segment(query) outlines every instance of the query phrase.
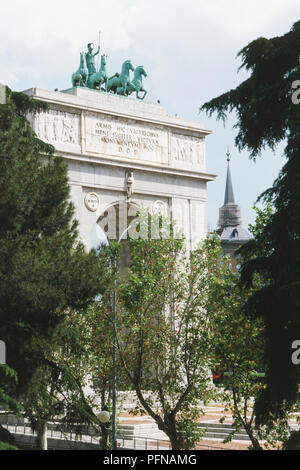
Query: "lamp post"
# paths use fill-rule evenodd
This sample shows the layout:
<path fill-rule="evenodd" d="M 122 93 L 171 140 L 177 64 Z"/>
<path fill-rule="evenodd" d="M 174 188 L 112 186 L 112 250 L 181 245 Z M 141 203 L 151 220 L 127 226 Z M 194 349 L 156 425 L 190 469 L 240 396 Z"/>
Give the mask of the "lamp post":
<path fill-rule="evenodd" d="M 117 319 L 117 281 L 116 276 L 114 282 L 113 305 L 113 328 L 114 332 L 113 345 L 112 362 L 113 360 L 113 383 L 112 406 L 112 450 L 117 450 L 117 339 L 116 335 Z M 117 243 L 120 243 L 122 239 L 125 234 L 129 229 L 131 224 L 123 231 Z M 117 269 L 117 259 L 115 255 L 114 256 L 113 263 L 115 274 Z"/>
<path fill-rule="evenodd" d="M 107 426 L 108 424 L 111 420 L 111 416 L 108 410 L 104 408 L 99 412 L 97 416 L 99 420 L 102 425 L 101 427 L 101 431 L 100 446 L 102 450 L 107 450 L 107 443 L 108 431 Z"/>
<path fill-rule="evenodd" d="M 113 370 L 113 383 L 112 406 L 112 450 L 117 450 L 117 380 L 116 376 L 117 372 L 117 364 L 116 366 L 117 358 L 117 340 L 116 336 L 117 316 L 116 312 L 117 300 L 117 281 L 115 277 L 114 282 L 113 301 L 113 350 L 112 354 Z M 113 263 L 114 271 L 116 277 L 117 263 L 116 255 L 114 257 Z"/>

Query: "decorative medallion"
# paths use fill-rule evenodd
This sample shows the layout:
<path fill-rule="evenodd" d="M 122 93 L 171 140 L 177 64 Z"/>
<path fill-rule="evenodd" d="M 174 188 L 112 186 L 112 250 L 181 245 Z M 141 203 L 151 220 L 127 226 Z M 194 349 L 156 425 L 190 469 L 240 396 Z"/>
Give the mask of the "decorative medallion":
<path fill-rule="evenodd" d="M 166 216 L 168 211 L 168 209 L 166 203 L 160 200 L 158 200 L 154 202 L 152 206 L 152 213 L 155 214 Z"/>
<path fill-rule="evenodd" d="M 94 212 L 98 209 L 99 205 L 99 198 L 97 194 L 92 192 L 88 192 L 90 193 L 87 193 L 84 200 L 86 208 L 90 211 Z"/>

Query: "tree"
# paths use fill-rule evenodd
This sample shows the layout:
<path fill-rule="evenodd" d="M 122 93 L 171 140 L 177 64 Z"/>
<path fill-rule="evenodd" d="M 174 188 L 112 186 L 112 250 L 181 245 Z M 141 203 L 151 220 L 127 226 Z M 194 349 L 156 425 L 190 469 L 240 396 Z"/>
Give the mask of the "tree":
<path fill-rule="evenodd" d="M 154 239 L 141 238 L 128 240 L 131 259 L 127 278 L 118 281 L 118 311 L 116 332 L 119 356 L 123 370 L 131 387 L 136 393 L 139 403 L 138 410 L 145 412 L 154 419 L 160 430 L 164 431 L 169 438 L 173 449 L 193 449 L 202 436 L 198 424 L 198 420 L 201 413 L 200 400 L 206 402 L 215 396 L 210 369 L 212 357 L 213 332 L 210 320 L 211 310 L 208 309 L 208 287 L 217 282 L 221 273 L 221 266 L 219 262 L 220 248 L 216 243 L 215 239 L 207 240 L 196 250 L 189 254 L 185 252 L 183 239 L 174 237 L 171 230 L 168 238 L 162 235 L 163 231 Z"/>
<path fill-rule="evenodd" d="M 263 345 L 262 324 L 261 320 L 252 320 L 246 319 L 242 311 L 243 306 L 250 293 L 238 287 L 238 274 L 232 271 L 230 260 L 224 257 L 222 261 L 224 266 L 224 275 L 216 288 L 212 293 L 212 303 L 219 314 L 212 318 L 214 325 L 214 349 L 216 368 L 222 379 L 222 401 L 225 405 L 224 413 L 231 412 L 233 419 L 232 425 L 234 430 L 229 436 L 227 441 L 231 440 L 234 433 L 243 428 L 247 433 L 255 450 L 263 450 L 255 433 L 254 411 L 251 406 L 251 399 L 256 396 L 261 386 L 255 380 L 258 373 L 264 372 L 263 353 Z M 224 422 L 224 417 L 219 421 Z"/>
<path fill-rule="evenodd" d="M 38 344 L 38 348 L 43 350 L 45 360 L 41 367 L 35 371 L 35 378 L 29 391 L 26 395 L 24 406 L 34 428 L 39 430 L 39 423 L 36 419 L 37 415 L 40 422 L 54 422 L 62 431 L 72 426 L 72 431 L 80 436 L 86 426 L 92 426 L 94 435 L 100 435 L 100 449 L 107 449 L 109 445 L 110 429 L 110 423 L 102 423 L 99 417 L 99 412 L 104 410 L 108 412 L 111 408 L 112 369 L 112 344 L 113 330 L 111 322 L 111 294 L 114 282 L 114 276 L 111 257 L 112 248 L 100 247 L 97 254 L 99 265 L 101 269 L 101 277 L 98 281 L 101 294 L 97 299 L 90 303 L 87 308 L 80 311 L 68 310 L 59 324 L 53 332 L 50 343 L 40 338 L 34 341 Z M 105 313 L 100 307 L 104 304 L 109 306 Z"/>
<path fill-rule="evenodd" d="M 3 410 L 13 411 L 18 414 L 22 410 L 21 406 L 15 399 L 11 397 L 11 386 L 17 381 L 17 377 L 15 371 L 5 364 L 0 364 L 0 379 L 1 377 L 0 386 L 0 409 Z M 13 435 L 8 431 L 0 425 L 0 450 L 16 450 L 14 439 Z"/>
<path fill-rule="evenodd" d="M 40 425 L 44 423 L 54 422 L 61 431 L 72 428 L 73 434 L 81 435 L 87 426 L 92 426 L 94 435 L 100 435 L 100 448 L 105 450 L 108 446 L 109 426 L 100 422 L 98 414 L 102 410 L 110 407 L 111 364 L 111 343 L 112 329 L 107 320 L 99 315 L 96 306 L 92 304 L 83 312 L 67 312 L 64 319 L 52 335 L 52 343 L 39 341 L 39 348 L 43 348 L 45 360 L 41 367 L 37 368 L 29 390 L 26 394 L 23 405 L 34 429 L 39 433 L 39 425 L 43 428 L 40 432 L 46 441 L 45 428 Z"/>
<path fill-rule="evenodd" d="M 213 294 L 218 310 L 214 341 L 217 365 L 224 372 L 222 385 L 224 390 L 223 401 L 226 405 L 225 412 L 232 412 L 234 430 L 229 436 L 227 440 L 231 440 L 234 434 L 242 428 L 246 431 L 252 443 L 251 449 L 261 450 L 268 448 L 280 448 L 282 443 L 286 440 L 290 433 L 289 419 L 293 416 L 289 405 L 282 404 L 279 418 L 274 417 L 267 425 L 255 422 L 256 408 L 253 403 L 265 387 L 265 379 L 266 365 L 264 356 L 265 344 L 264 323 L 262 319 L 250 316 L 245 317 L 244 307 L 255 291 L 265 285 L 265 279 L 257 273 L 253 280 L 253 285 L 250 289 L 244 287 L 240 280 L 240 273 L 226 269 L 218 290 Z M 257 215 L 254 224 L 249 225 L 249 230 L 254 238 L 262 232 L 275 211 L 270 203 L 264 208 L 253 207 Z M 244 252 L 241 247 L 236 253 Z M 227 260 L 227 264 L 229 267 L 231 262 Z M 261 245 L 260 253 L 264 250 Z M 224 299 L 223 304 L 219 299 Z M 224 256 L 224 267 L 226 261 Z"/>
<path fill-rule="evenodd" d="M 111 422 L 105 423 L 101 422 L 99 415 L 101 411 L 110 411 L 112 407 L 112 347 L 113 341 L 112 304 L 111 300 L 116 274 L 113 267 L 113 259 L 118 253 L 118 247 L 113 243 L 108 247 L 101 246 L 98 251 L 99 264 L 102 270 L 102 274 L 99 283 L 101 294 L 83 312 L 73 311 L 68 311 L 52 336 L 52 343 L 45 342 L 38 346 L 43 349 L 47 364 L 43 366 L 43 370 L 35 372 L 42 377 L 35 381 L 36 388 L 31 388 L 30 393 L 27 397 L 27 413 L 31 412 L 33 423 L 36 414 L 46 422 L 53 421 L 63 430 L 71 426 L 74 433 L 81 434 L 85 426 L 92 426 L 94 435 L 100 435 L 100 449 L 108 449 L 111 427 Z M 121 377 L 119 375 L 119 386 L 122 386 Z M 37 414 L 37 403 L 40 407 Z"/>
<path fill-rule="evenodd" d="M 264 388 L 265 375 L 264 346 L 265 348 L 264 325 L 261 318 L 245 318 L 243 308 L 248 298 L 252 295 L 252 291 L 239 286 L 239 275 L 229 269 L 220 284 L 218 289 L 214 294 L 214 299 L 218 313 L 214 326 L 214 342 L 217 370 L 222 371 L 222 401 L 225 405 L 224 414 L 231 412 L 233 420 L 232 425 L 234 430 L 228 437 L 227 442 L 231 440 L 234 434 L 242 429 L 246 431 L 251 441 L 251 449 L 262 450 L 268 445 L 274 448 L 281 442 L 285 441 L 289 434 L 288 415 L 289 409 L 282 409 L 282 419 L 272 422 L 269 426 L 257 425 L 255 421 L 255 409 L 252 403 Z M 225 421 L 223 416 L 221 422 Z M 264 440 L 264 445 L 260 444 Z"/>
<path fill-rule="evenodd" d="M 275 211 L 264 228 L 242 251 L 247 260 L 242 267 L 242 278 L 246 286 L 250 286 L 257 272 L 265 279 L 265 284 L 255 291 L 247 303 L 248 314 L 263 318 L 265 326 L 266 344 L 265 356 L 267 363 L 267 386 L 261 393 L 256 405 L 258 423 L 265 423 L 276 417 L 280 418 L 283 403 L 292 406 L 297 400 L 298 385 L 300 381 L 300 365 L 292 364 L 292 343 L 300 337 L 300 205 L 300 188 L 299 184 L 300 160 L 299 156 L 300 146 L 299 109 L 295 104 L 292 87 L 299 75 L 300 22 L 296 22 L 289 33 L 282 36 L 269 39 L 261 37 L 249 44 L 239 52 L 243 66 L 251 75 L 236 88 L 204 104 L 201 109 L 211 114 L 216 111 L 218 119 L 225 120 L 229 112 L 235 111 L 237 116 L 237 129 L 236 144 L 239 149 L 247 149 L 250 153 L 250 158 L 256 158 L 267 145 L 274 150 L 279 142 L 286 140 L 285 154 L 287 161 L 273 186 L 261 196 L 267 202 L 273 200 Z"/>
<path fill-rule="evenodd" d="M 38 139 L 30 126 L 26 116 L 47 109 L 47 105 L 31 99 L 23 93 L 13 92 L 7 88 L 7 97 L 6 104 L 0 106 L 0 306 L 0 336 L 7 344 L 9 366 L 16 370 L 18 377 L 17 393 L 26 403 L 26 396 L 32 396 L 31 406 L 35 405 L 33 391 L 43 389 L 47 397 L 47 375 L 56 374 L 56 370 L 49 372 L 52 366 L 44 355 L 44 344 L 53 345 L 54 333 L 63 321 L 68 310 L 83 311 L 100 291 L 101 270 L 95 251 L 86 252 L 82 243 L 78 241 L 77 223 L 74 219 L 74 209 L 69 200 L 70 194 L 66 164 L 61 157 L 55 155 L 54 148 Z M 45 420 L 36 415 L 37 426 L 45 431 Z"/>

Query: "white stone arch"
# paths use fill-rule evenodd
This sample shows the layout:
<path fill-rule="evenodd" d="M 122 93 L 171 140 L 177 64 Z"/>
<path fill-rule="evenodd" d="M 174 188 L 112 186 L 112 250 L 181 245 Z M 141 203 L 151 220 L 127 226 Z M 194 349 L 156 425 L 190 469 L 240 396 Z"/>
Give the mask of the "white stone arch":
<path fill-rule="evenodd" d="M 127 240 L 127 232 L 126 230 L 136 217 L 136 213 L 141 209 L 141 205 L 132 201 L 118 200 L 106 205 L 98 216 L 92 232 L 92 240 L 91 244 L 92 248 L 97 248 L 102 243 L 108 245 L 113 240 L 118 241 L 122 235 L 121 244 L 119 269 L 121 276 L 125 275 L 130 263 L 130 257 Z"/>
<path fill-rule="evenodd" d="M 122 234 L 129 226 L 136 216 L 136 213 L 141 209 L 141 205 L 136 202 L 123 200 L 117 200 L 105 206 L 97 218 L 96 224 L 98 224 L 107 237 L 108 241 L 114 240 L 118 241 Z M 127 239 L 127 235 L 125 232 L 124 238 Z"/>

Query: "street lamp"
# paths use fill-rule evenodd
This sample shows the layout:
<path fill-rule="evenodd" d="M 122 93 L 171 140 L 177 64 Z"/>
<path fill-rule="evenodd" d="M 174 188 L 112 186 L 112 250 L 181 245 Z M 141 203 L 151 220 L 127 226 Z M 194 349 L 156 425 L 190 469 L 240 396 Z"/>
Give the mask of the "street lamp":
<path fill-rule="evenodd" d="M 97 416 L 99 420 L 102 424 L 106 424 L 110 421 L 111 417 L 109 412 L 105 410 L 103 410 L 99 412 Z"/>
<path fill-rule="evenodd" d="M 116 335 L 117 319 L 117 279 L 115 278 L 114 282 L 113 305 L 113 327 L 114 331 L 113 346 L 113 357 L 112 355 L 113 363 L 113 384 L 112 407 L 112 450 L 117 450 L 117 339 Z M 123 237 L 132 225 L 130 223 L 129 226 L 124 230 L 119 239 L 117 243 L 120 243 Z M 116 273 L 117 267 L 117 259 L 114 254 L 113 265 Z"/>
<path fill-rule="evenodd" d="M 112 449 L 115 450 L 117 449 L 117 339 L 116 335 L 117 317 L 117 282 L 116 277 L 114 281 L 113 304 L 113 328 L 114 332 L 113 339 L 113 348 L 112 352 L 113 372 L 112 409 Z M 99 243 L 108 246 L 109 244 L 108 240 L 103 231 L 99 230 L 98 224 L 97 223 L 93 231 L 92 242 L 92 247 L 96 249 L 99 245 Z M 101 421 L 102 418 L 106 420 L 107 418 L 106 412 L 105 410 L 101 412 L 101 418 L 98 414 L 99 421 L 104 423 L 109 421 Z M 118 243 L 120 243 L 122 239 L 131 226 L 132 222 L 123 232 L 119 238 Z M 113 262 L 113 266 L 115 273 L 117 269 L 117 258 L 114 254 Z"/>
<path fill-rule="evenodd" d="M 100 445 L 101 449 L 106 450 L 107 449 L 108 439 L 108 433 L 109 433 L 107 424 L 111 421 L 111 416 L 105 406 L 97 415 L 99 422 L 100 420 L 101 426 L 101 432 Z"/>

